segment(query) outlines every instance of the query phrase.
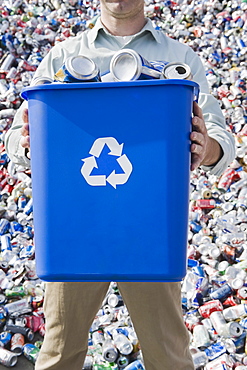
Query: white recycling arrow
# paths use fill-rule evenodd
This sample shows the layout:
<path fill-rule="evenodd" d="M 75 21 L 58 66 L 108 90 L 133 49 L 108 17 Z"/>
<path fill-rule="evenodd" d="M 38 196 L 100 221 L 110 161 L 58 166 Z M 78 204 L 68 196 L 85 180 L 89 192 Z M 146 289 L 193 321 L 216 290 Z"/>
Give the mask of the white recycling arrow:
<path fill-rule="evenodd" d="M 107 145 L 111 151 L 107 154 L 117 156 L 121 156 L 123 147 L 123 144 L 120 145 L 115 138 L 111 137 L 107 137 L 103 138 L 99 138 L 95 140 L 92 147 L 88 153 L 96 157 L 99 157 L 102 151 L 105 144 L 107 144 Z"/>
<path fill-rule="evenodd" d="M 82 160 L 84 163 L 81 169 L 81 173 L 85 179 L 88 184 L 92 186 L 106 186 L 106 181 L 112 186 L 116 189 L 116 185 L 125 184 L 128 180 L 133 168 L 131 163 L 125 154 L 122 156 L 123 144 L 119 144 L 115 138 L 111 137 L 105 137 L 96 139 L 88 153 L 92 155 Z M 99 157 L 103 149 L 105 144 L 109 147 L 110 151 L 108 155 L 118 156 L 117 161 L 124 172 L 125 173 L 116 174 L 114 169 L 107 179 L 105 175 L 91 175 L 93 169 L 98 167 L 95 157 Z"/>
<path fill-rule="evenodd" d="M 106 180 L 116 189 L 116 185 L 122 184 L 126 183 L 131 173 L 133 168 L 131 163 L 125 154 L 118 158 L 117 161 L 121 167 L 124 172 L 123 174 L 117 174 L 116 175 L 115 170 L 108 176 Z"/>
<path fill-rule="evenodd" d="M 81 160 L 85 163 L 84 164 L 81 169 L 81 172 L 83 176 L 89 185 L 95 186 L 99 186 L 106 185 L 106 176 L 104 175 L 98 175 L 90 176 L 91 173 L 94 168 L 98 168 L 96 161 L 94 156 L 91 156 Z"/>

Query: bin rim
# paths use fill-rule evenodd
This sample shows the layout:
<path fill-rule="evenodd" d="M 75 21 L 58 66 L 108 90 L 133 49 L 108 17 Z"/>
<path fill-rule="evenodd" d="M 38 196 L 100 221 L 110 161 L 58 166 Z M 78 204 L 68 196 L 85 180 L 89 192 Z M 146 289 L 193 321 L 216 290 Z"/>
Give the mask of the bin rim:
<path fill-rule="evenodd" d="M 110 88 L 121 88 L 126 87 L 137 86 L 135 87 L 141 86 L 178 85 L 189 86 L 194 87 L 195 93 L 193 94 L 198 95 L 199 93 L 199 84 L 194 81 L 189 80 L 177 79 L 152 79 L 148 80 L 142 80 L 126 81 L 94 82 L 70 83 L 63 83 L 57 82 L 46 84 L 31 86 L 24 88 L 21 92 L 21 97 L 25 99 L 25 100 L 29 100 L 29 92 L 47 90 L 62 90 L 85 89 Z"/>

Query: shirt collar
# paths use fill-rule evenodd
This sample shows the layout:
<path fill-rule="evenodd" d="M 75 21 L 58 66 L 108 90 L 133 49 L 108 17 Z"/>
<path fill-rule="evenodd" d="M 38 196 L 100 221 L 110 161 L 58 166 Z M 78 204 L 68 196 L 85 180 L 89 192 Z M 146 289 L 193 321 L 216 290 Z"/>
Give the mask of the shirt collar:
<path fill-rule="evenodd" d="M 95 42 L 95 41 L 98 36 L 100 30 L 102 30 L 108 35 L 112 37 L 115 37 L 109 33 L 105 28 L 102 23 L 100 17 L 99 17 L 96 22 L 93 28 L 89 31 L 88 36 L 89 43 L 91 43 Z M 151 33 L 155 40 L 159 43 L 161 43 L 161 37 L 160 33 L 156 30 L 154 28 L 152 24 L 152 22 L 149 18 L 145 18 L 147 19 L 147 21 L 145 25 L 141 31 L 134 35 L 133 34 L 133 39 L 138 36 L 139 36 L 145 32 L 147 31 Z"/>

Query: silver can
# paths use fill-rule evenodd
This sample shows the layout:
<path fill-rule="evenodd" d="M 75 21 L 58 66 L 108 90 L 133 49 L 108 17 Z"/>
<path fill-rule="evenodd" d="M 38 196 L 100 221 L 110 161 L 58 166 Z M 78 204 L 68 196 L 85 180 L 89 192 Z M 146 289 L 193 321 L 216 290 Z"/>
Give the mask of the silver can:
<path fill-rule="evenodd" d="M 227 338 L 236 337 L 234 338 L 239 337 L 241 336 L 243 332 L 243 328 L 241 326 L 238 322 L 232 321 L 223 326 L 222 329 L 221 335 Z"/>
<path fill-rule="evenodd" d="M 110 72 L 113 77 L 114 81 L 129 81 L 141 79 L 160 79 L 161 75 L 161 72 L 139 54 L 135 51 L 131 49 L 123 49 L 114 54 L 111 60 L 110 65 Z"/>
<path fill-rule="evenodd" d="M 161 78 L 164 79 L 179 79 L 192 80 L 193 78 L 190 67 L 187 64 L 178 62 L 170 62 L 172 63 L 168 63 L 163 69 Z"/>
<path fill-rule="evenodd" d="M 8 72 L 15 63 L 16 61 L 16 59 L 12 54 L 8 53 L 10 54 L 5 54 L 1 60 L 0 61 L 0 72 Z"/>
<path fill-rule="evenodd" d="M 19 333 L 16 333 L 12 336 L 11 341 L 11 352 L 13 352 L 16 356 L 20 356 L 22 354 L 24 343 L 25 345 L 25 339 L 23 334 Z"/>
<path fill-rule="evenodd" d="M 56 73 L 53 80 L 60 82 L 78 83 L 79 82 L 96 82 L 100 81 L 100 72 L 98 67 L 93 60 L 83 55 L 73 57 L 69 57 L 61 67 Z"/>
<path fill-rule="evenodd" d="M 11 367 L 16 365 L 15 364 L 17 363 L 17 358 L 16 354 L 12 353 L 12 352 L 5 349 L 1 347 L 0 348 L 0 363 L 7 367 Z"/>
<path fill-rule="evenodd" d="M 114 345 L 112 341 L 109 339 L 104 342 L 102 348 L 102 355 L 105 360 L 105 361 L 110 362 L 115 362 L 119 355 L 119 353 L 117 349 Z"/>
<path fill-rule="evenodd" d="M 213 311 L 210 316 L 210 320 L 214 328 L 219 335 L 223 335 L 222 334 L 223 329 L 226 324 L 226 322 L 223 315 L 221 311 Z"/>

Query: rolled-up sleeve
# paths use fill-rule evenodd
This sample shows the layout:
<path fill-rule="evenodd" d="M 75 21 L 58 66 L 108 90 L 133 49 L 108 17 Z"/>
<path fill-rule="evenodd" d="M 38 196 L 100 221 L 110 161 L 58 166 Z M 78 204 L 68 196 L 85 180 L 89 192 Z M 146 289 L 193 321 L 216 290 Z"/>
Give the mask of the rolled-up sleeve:
<path fill-rule="evenodd" d="M 28 105 L 26 101 L 24 101 L 16 113 L 11 127 L 7 132 L 4 138 L 6 151 L 10 159 L 15 163 L 19 165 L 21 165 L 27 168 L 30 168 L 30 159 L 26 157 L 25 152 L 25 148 L 23 148 L 20 144 L 21 136 L 22 138 L 21 131 L 22 127 L 24 123 L 22 117 L 22 116 L 24 109 L 28 107 Z"/>
<path fill-rule="evenodd" d="M 208 171 L 213 175 L 220 176 L 231 162 L 235 159 L 235 142 L 233 134 L 227 130 L 225 120 L 219 102 L 209 91 L 205 70 L 201 60 L 192 50 L 188 50 L 187 58 L 187 62 L 190 66 L 192 71 L 194 81 L 198 83 L 200 87 L 200 91 L 198 103 L 202 110 L 204 119 L 209 136 L 214 139 L 220 144 L 223 151 L 223 157 L 213 166 L 200 166 L 203 170 Z"/>
<path fill-rule="evenodd" d="M 228 165 L 232 162 L 235 157 L 235 141 L 233 136 L 231 132 L 227 131 L 224 117 L 223 116 L 218 102 L 212 95 L 208 94 L 201 93 L 199 99 L 199 104 L 202 109 L 206 126 L 208 131 L 208 135 L 212 138 L 216 140 L 221 146 L 223 151 L 223 156 L 215 166 L 201 166 L 202 169 L 211 173 L 217 176 L 221 175 Z"/>
<path fill-rule="evenodd" d="M 25 153 L 25 149 L 20 144 L 21 136 L 21 130 L 24 123 L 22 116 L 24 109 L 28 107 L 28 102 L 25 100 L 17 111 L 14 118 L 13 122 L 10 128 L 7 132 L 4 139 L 5 145 L 6 150 L 9 157 L 15 164 L 21 165 L 27 168 L 31 168 L 30 159 L 26 157 Z M 63 60 L 63 55 L 60 44 L 52 49 L 42 61 L 34 75 L 34 78 L 41 76 L 44 77 L 53 77 L 56 70 L 61 64 Z"/>

